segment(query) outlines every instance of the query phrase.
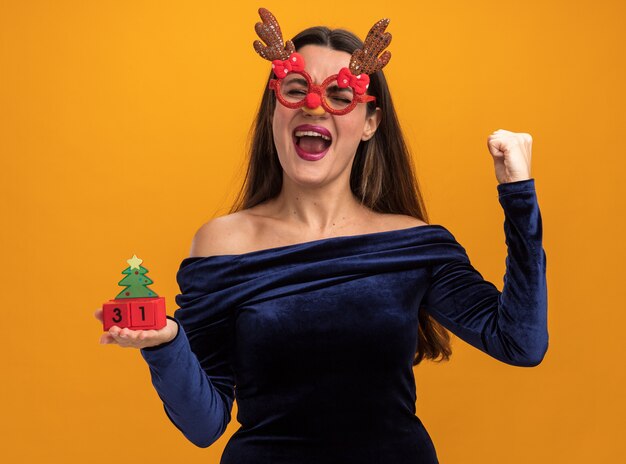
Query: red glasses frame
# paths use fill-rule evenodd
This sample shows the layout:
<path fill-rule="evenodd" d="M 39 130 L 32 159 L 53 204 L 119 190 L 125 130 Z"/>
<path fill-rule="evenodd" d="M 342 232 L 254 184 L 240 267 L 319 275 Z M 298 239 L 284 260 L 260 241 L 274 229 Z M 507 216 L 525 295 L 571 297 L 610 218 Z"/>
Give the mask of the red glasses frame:
<path fill-rule="evenodd" d="M 323 96 L 325 88 L 332 83 L 337 81 L 339 74 L 335 74 L 328 77 L 319 85 L 313 83 L 311 77 L 306 71 L 302 70 L 303 71 L 291 72 L 288 74 L 299 74 L 303 76 L 308 83 L 309 94 L 313 93 L 318 95 L 321 105 L 326 112 L 336 115 L 345 115 L 354 109 L 358 103 L 364 103 L 377 100 L 374 96 L 365 94 L 360 95 L 355 92 L 351 103 L 345 108 L 338 110 L 331 107 L 327 104 Z M 290 102 L 284 99 L 280 91 L 281 79 L 271 79 L 269 83 L 269 88 L 273 90 L 278 101 L 286 107 L 293 109 L 299 108 L 307 104 L 307 99 L 308 95 L 299 102 Z"/>

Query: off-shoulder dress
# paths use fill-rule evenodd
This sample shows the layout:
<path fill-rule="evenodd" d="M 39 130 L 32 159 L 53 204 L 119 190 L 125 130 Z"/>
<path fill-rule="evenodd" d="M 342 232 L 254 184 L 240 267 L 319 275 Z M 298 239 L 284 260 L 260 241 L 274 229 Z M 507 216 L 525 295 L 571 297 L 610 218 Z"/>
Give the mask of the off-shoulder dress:
<path fill-rule="evenodd" d="M 459 338 L 498 360 L 516 366 L 535 366 L 542 361 L 548 346 L 546 256 L 542 243 L 542 222 L 535 189 L 535 178 L 497 185 L 498 198 L 504 212 L 504 231 L 507 248 L 506 269 L 501 292 L 472 266 L 466 252 L 447 228 L 434 224 L 382 232 L 329 238 L 235 255 L 184 258 L 176 277 L 181 291 L 176 297 L 177 309 L 173 317 L 182 329 L 170 343 L 140 350 L 150 369 L 152 382 L 172 423 L 195 445 L 206 448 L 222 435 L 231 419 L 233 400 L 237 399 L 239 428 L 227 443 L 220 464 L 272 464 L 291 463 L 430 464 L 438 462 L 434 444 L 415 410 L 416 389 L 412 362 L 418 345 L 418 311 L 425 311 Z"/>

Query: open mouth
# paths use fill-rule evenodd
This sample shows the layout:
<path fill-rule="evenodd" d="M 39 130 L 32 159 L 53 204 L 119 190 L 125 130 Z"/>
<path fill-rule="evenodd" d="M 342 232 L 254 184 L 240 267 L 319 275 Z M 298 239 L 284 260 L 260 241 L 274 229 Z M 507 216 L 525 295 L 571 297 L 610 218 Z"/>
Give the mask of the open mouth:
<path fill-rule="evenodd" d="M 293 133 L 294 142 L 298 155 L 303 158 L 309 160 L 315 160 L 320 159 L 326 154 L 332 143 L 332 137 L 329 131 L 325 128 L 320 126 L 304 125 L 296 127 Z"/>

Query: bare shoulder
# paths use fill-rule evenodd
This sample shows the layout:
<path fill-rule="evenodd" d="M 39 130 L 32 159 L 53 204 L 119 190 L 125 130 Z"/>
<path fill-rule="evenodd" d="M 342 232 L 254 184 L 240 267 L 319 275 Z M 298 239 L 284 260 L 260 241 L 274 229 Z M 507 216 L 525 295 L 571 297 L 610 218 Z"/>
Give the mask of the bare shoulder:
<path fill-rule="evenodd" d="M 240 248 L 241 244 L 246 242 L 245 237 L 250 237 L 251 231 L 253 226 L 250 219 L 249 215 L 242 211 L 218 217 L 210 220 L 204 224 L 198 229 L 193 238 L 190 253 L 190 257 L 205 257 L 217 255 L 236 254 L 240 253 Z"/>
<path fill-rule="evenodd" d="M 236 255 L 262 249 L 287 245 L 299 242 L 302 238 L 297 234 L 277 226 L 276 221 L 270 220 L 263 210 L 259 208 L 252 208 L 212 219 L 201 226 L 193 237 L 190 253 L 190 257 L 204 257 L 220 255 Z M 344 232 L 346 235 L 388 231 L 411 228 L 428 224 L 417 218 L 408 215 L 400 214 L 375 213 L 363 219 L 361 226 Z"/>
<path fill-rule="evenodd" d="M 408 228 L 420 226 L 429 225 L 427 223 L 419 219 L 412 216 L 401 214 L 380 214 L 379 219 L 381 226 L 379 226 L 385 230 L 392 230 Z"/>

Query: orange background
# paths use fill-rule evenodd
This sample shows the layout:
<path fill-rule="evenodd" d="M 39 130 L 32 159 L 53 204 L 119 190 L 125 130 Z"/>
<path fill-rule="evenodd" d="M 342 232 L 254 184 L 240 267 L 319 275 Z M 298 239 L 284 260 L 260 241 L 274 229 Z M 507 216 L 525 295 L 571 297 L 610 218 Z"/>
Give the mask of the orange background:
<path fill-rule="evenodd" d="M 624 343 L 620 328 L 626 323 L 623 294 L 625 167 L 625 7 L 623 1 L 472 1 L 403 2 L 345 1 L 339 3 L 278 1 L 268 3 L 189 1 L 1 1 L 0 5 L 0 187 L 3 300 L 0 446 L 5 462 L 106 463 L 164 462 L 215 463 L 238 424 L 234 418 L 225 435 L 209 449 L 196 448 L 179 433 L 166 417 L 139 352 L 98 344 L 101 329 L 91 313 L 120 290 L 117 283 L 133 252 L 143 259 L 156 292 L 167 297 L 169 315 L 175 310 L 176 272 L 198 227 L 213 216 L 225 214 L 241 182 L 245 141 L 270 67 L 252 49 L 259 5 L 274 11 L 288 37 L 310 25 L 344 26 L 362 37 L 378 18 L 391 17 L 393 60 L 385 70 L 415 161 L 432 223 L 445 224 L 467 250 L 477 270 L 501 289 L 506 250 L 492 160 L 486 147 L 487 135 L 500 128 L 533 135 L 533 171 L 543 217 L 548 269 L 550 348 L 542 365 L 531 369 L 504 365 L 455 338 L 453 361 L 438 365 L 427 363 L 415 368 L 418 396 L 417 411 L 432 437 L 442 463 L 554 463 L 617 462 L 626 458 Z"/>

